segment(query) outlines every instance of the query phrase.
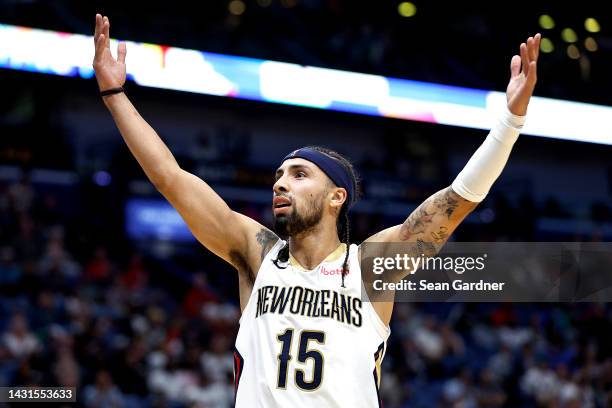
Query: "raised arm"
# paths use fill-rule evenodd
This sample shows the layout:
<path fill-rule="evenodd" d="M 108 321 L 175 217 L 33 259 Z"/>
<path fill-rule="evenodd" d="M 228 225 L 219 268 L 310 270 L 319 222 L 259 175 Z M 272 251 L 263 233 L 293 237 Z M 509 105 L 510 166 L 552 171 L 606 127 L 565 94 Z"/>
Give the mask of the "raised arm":
<path fill-rule="evenodd" d="M 404 223 L 384 230 L 367 239 L 366 242 L 418 242 L 428 255 L 437 252 L 465 217 L 484 199 L 492 185 L 501 173 L 506 163 L 513 145 L 517 138 L 524 123 L 528 105 L 536 83 L 536 65 L 539 52 L 540 33 L 533 37 L 529 37 L 526 43 L 520 45 L 520 56 L 516 55 L 512 57 L 510 66 L 511 76 L 507 89 L 507 109 L 500 118 L 483 143 L 477 150 L 451 185 L 431 196 L 424 202 L 408 217 Z"/>
<path fill-rule="evenodd" d="M 155 131 L 140 115 L 124 93 L 120 92 L 103 97 L 104 103 L 109 110 L 125 142 L 149 179 L 181 215 L 198 241 L 214 253 L 230 263 L 237 268 L 241 276 L 241 283 L 252 283 L 263 257 L 278 238 L 269 230 L 250 218 L 232 211 L 224 201 L 201 179 L 181 169 L 170 151 Z M 122 87 L 126 79 L 125 61 L 127 52 L 125 43 L 119 43 L 116 60 L 111 54 L 109 33 L 110 25 L 108 18 L 97 14 L 94 40 L 96 49 L 93 64 L 100 92 Z"/>
<path fill-rule="evenodd" d="M 510 65 L 511 77 L 506 91 L 507 101 L 507 108 L 482 144 L 473 155 L 464 168 L 450 186 L 432 195 L 418 207 L 406 220 L 403 224 L 394 226 L 378 233 L 369 238 L 364 242 L 393 243 L 416 243 L 414 250 L 427 256 L 433 256 L 440 250 L 454 231 L 470 212 L 484 199 L 492 185 L 501 173 L 507 161 L 513 145 L 517 139 L 524 123 L 528 104 L 536 84 L 537 62 L 539 51 L 540 34 L 530 38 L 520 46 L 520 54 L 512 57 Z M 381 302 L 374 305 L 383 320 L 389 322 L 393 302 Z M 395 276 L 387 276 L 385 281 L 399 281 L 411 271 L 398 272 Z M 369 284 L 365 282 L 371 299 L 376 296 Z M 361 254 L 366 257 L 381 256 L 381 254 Z"/>

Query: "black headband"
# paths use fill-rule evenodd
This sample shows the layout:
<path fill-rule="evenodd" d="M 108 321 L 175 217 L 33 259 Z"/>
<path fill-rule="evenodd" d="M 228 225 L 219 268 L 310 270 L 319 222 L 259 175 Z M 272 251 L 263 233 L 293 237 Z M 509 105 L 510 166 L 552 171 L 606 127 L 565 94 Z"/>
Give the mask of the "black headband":
<path fill-rule="evenodd" d="M 348 204 L 349 208 L 354 202 L 355 198 L 355 187 L 353 178 L 339 160 L 333 158 L 326 154 L 311 148 L 301 148 L 289 153 L 283 160 L 283 162 L 289 159 L 296 158 L 301 158 L 310 161 L 319 167 L 334 183 L 338 187 L 344 188 L 347 192 L 348 196 Z"/>

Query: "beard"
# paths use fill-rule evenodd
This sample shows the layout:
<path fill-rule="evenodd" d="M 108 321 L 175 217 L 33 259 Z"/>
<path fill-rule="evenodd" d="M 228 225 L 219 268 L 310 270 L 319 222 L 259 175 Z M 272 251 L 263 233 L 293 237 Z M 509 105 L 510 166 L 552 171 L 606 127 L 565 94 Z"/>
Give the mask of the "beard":
<path fill-rule="evenodd" d="M 303 213 L 303 214 L 297 211 L 297 207 L 294 206 L 289 214 L 284 214 L 274 217 L 274 223 L 273 228 L 276 234 L 285 239 L 288 237 L 303 233 L 311 229 L 319 223 L 323 216 L 323 201 L 321 197 L 312 201 L 308 206 L 308 210 Z"/>

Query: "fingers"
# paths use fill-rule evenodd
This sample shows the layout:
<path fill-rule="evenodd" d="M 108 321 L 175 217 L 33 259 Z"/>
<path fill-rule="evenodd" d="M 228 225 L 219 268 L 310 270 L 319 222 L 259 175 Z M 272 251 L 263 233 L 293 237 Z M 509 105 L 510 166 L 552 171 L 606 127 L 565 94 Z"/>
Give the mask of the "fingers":
<path fill-rule="evenodd" d="M 533 37 L 529 37 L 527 41 L 527 51 L 529 59 L 529 62 L 535 60 L 535 56 L 534 41 Z"/>
<path fill-rule="evenodd" d="M 108 48 L 110 48 L 110 22 L 108 18 L 109 17 L 104 16 L 103 31 L 104 36 L 105 34 L 106 41 L 105 46 Z"/>
<path fill-rule="evenodd" d="M 122 42 L 121 41 L 118 45 L 117 50 L 118 59 L 117 57 L 118 62 L 125 64 L 125 60 L 127 52 L 126 43 Z"/>
<path fill-rule="evenodd" d="M 108 48 L 110 52 L 110 22 L 108 17 L 100 14 L 96 14 L 96 21 L 94 35 L 95 50 L 94 63 L 101 61 L 104 53 L 104 49 Z M 117 49 L 117 61 L 125 64 L 125 61 L 127 50 L 125 43 L 119 43 Z"/>
<path fill-rule="evenodd" d="M 528 37 L 526 43 L 521 43 L 520 48 L 520 60 L 522 68 L 522 72 L 528 77 L 532 64 L 532 62 L 536 62 L 539 56 L 539 51 L 541 39 L 541 34 L 537 33 L 534 37 Z M 514 56 L 511 62 L 511 70 L 512 76 L 515 76 L 515 72 L 513 69 L 516 63 Z"/>
<path fill-rule="evenodd" d="M 97 49 L 99 36 L 104 35 L 106 40 L 104 44 L 106 47 L 110 48 L 110 33 L 109 35 L 110 28 L 110 24 L 109 20 L 107 16 L 103 16 L 99 14 L 96 14 L 96 19 L 94 35 L 94 43 Z"/>
<path fill-rule="evenodd" d="M 529 73 L 527 76 L 527 81 L 532 87 L 536 85 L 535 84 L 537 79 L 537 65 L 536 61 L 531 61 L 529 64 Z"/>
<path fill-rule="evenodd" d="M 99 34 L 96 43 L 95 54 L 94 58 L 94 62 L 100 62 L 102 57 L 105 45 L 105 38 L 104 34 Z"/>
<path fill-rule="evenodd" d="M 512 79 L 520 74 L 521 64 L 521 57 L 517 55 L 514 55 L 511 60 L 510 68 L 511 74 Z"/>
<path fill-rule="evenodd" d="M 541 39 L 541 35 L 542 34 L 538 33 L 533 37 L 529 37 L 526 44 L 527 48 L 527 54 L 529 58 L 528 62 L 537 61 L 539 55 L 539 51 Z"/>
<path fill-rule="evenodd" d="M 527 46 L 524 42 L 520 46 L 520 56 L 522 64 L 522 71 L 524 75 L 528 75 L 529 63 L 529 59 L 528 55 Z"/>
<path fill-rule="evenodd" d="M 98 44 L 97 43 L 98 36 L 100 35 L 102 22 L 102 17 L 100 14 L 96 14 L 95 22 L 94 41 L 94 45 Z"/>

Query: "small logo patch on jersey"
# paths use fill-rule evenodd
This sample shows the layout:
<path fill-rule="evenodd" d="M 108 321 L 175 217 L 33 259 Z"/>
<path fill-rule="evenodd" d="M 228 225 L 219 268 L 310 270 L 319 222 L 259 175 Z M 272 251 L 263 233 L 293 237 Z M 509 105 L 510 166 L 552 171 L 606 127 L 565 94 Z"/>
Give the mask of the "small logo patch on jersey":
<path fill-rule="evenodd" d="M 333 269 L 326 269 L 325 266 L 322 266 L 320 270 L 320 274 L 324 275 L 329 276 L 341 275 L 342 273 L 343 268 L 342 267 Z M 350 270 L 347 270 L 347 276 L 350 272 Z"/>

